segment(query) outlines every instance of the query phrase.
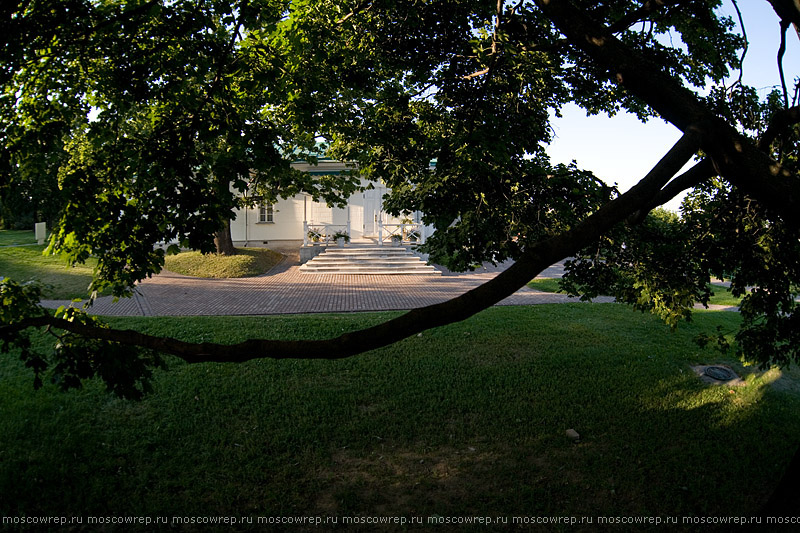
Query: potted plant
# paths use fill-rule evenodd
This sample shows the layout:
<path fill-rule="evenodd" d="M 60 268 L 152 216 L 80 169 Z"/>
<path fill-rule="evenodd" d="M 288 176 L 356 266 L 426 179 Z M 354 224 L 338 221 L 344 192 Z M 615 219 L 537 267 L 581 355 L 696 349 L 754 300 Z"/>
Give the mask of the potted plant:
<path fill-rule="evenodd" d="M 391 240 L 392 246 L 398 246 L 401 244 L 402 240 L 402 235 L 398 234 L 392 234 L 391 236 Z"/>
<path fill-rule="evenodd" d="M 337 242 L 338 247 L 344 247 L 345 243 L 351 241 L 349 236 L 346 232 L 338 231 L 333 235 L 333 239 Z"/>
<path fill-rule="evenodd" d="M 321 241 L 322 237 L 321 233 L 315 230 L 310 230 L 308 233 L 308 237 L 312 242 L 317 243 Z"/>

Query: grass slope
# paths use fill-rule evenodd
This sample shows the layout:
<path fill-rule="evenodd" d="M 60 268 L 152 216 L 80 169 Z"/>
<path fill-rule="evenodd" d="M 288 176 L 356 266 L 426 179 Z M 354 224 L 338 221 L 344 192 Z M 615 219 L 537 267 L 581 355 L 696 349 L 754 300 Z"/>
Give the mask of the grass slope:
<path fill-rule="evenodd" d="M 259 248 L 237 248 L 237 255 L 229 256 L 214 254 L 204 254 L 194 251 L 186 252 L 166 257 L 165 268 L 173 272 L 193 277 L 208 278 L 231 278 L 250 277 L 266 273 L 281 261 L 282 255 L 269 249 Z"/>
<path fill-rule="evenodd" d="M 8 247 L 0 248 L 0 276 L 7 277 L 21 283 L 33 280 L 37 280 L 48 286 L 44 292 L 44 298 L 61 299 L 84 298 L 88 296 L 88 288 L 92 280 L 92 272 L 96 262 L 90 258 L 85 265 L 67 266 L 62 258 L 56 255 L 43 256 L 44 245 Z"/>
<path fill-rule="evenodd" d="M 8 243 L 6 247 L 0 247 L 0 277 L 8 277 L 20 283 L 37 280 L 45 285 L 44 298 L 51 299 L 63 299 L 86 298 L 96 262 L 92 257 L 83 265 L 68 267 L 59 255 L 47 256 L 42 254 L 46 246 L 37 245 L 13 246 L 32 239 L 33 232 L 11 231 L 0 231 L 0 242 Z M 174 272 L 196 277 L 221 278 L 247 277 L 263 274 L 280 262 L 282 255 L 271 250 L 258 248 L 238 249 L 239 255 L 227 257 L 213 254 L 203 255 L 198 252 L 187 252 L 166 258 L 166 268 Z"/>
<path fill-rule="evenodd" d="M 81 391 L 60 394 L 50 386 L 33 393 L 30 374 L 21 363 L 5 358 L 0 365 L 0 507 L 5 515 L 294 516 L 516 516 L 747 515 L 755 512 L 771 491 L 800 438 L 799 398 L 793 381 L 782 378 L 783 387 L 768 384 L 778 373 L 747 375 L 747 386 L 735 389 L 704 385 L 691 373 L 690 364 L 722 362 L 714 352 L 698 348 L 691 340 L 700 329 L 735 328 L 738 314 L 702 312 L 674 334 L 656 319 L 613 304 L 565 304 L 493 308 L 465 322 L 423 333 L 392 346 L 342 361 L 261 360 L 239 365 L 171 363 L 172 370 L 156 374 L 156 392 L 138 404 L 114 399 L 93 382 Z M 311 316 L 152 318 L 115 320 L 116 325 L 198 341 L 236 342 L 250 335 L 277 338 L 322 338 L 383 321 L 390 313 Z M 582 442 L 573 445 L 564 434 L 571 427 L 580 433 Z M 563 527 L 569 531 L 596 531 L 594 527 Z"/>

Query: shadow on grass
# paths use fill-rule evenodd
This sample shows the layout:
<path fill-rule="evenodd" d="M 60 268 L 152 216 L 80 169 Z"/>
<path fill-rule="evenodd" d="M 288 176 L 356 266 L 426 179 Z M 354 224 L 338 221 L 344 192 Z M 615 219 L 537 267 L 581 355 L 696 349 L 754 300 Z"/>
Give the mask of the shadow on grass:
<path fill-rule="evenodd" d="M 755 374 L 737 391 L 702 384 L 690 370 L 690 364 L 715 361 L 715 353 L 701 350 L 690 341 L 697 329 L 739 319 L 722 313 L 706 313 L 674 335 L 656 320 L 615 305 L 596 306 L 566 305 L 491 309 L 463 323 L 427 332 L 387 348 L 339 362 L 259 361 L 238 365 L 173 363 L 171 371 L 158 373 L 155 393 L 137 404 L 109 398 L 95 382 L 82 391 L 63 394 L 49 388 L 32 393 L 29 374 L 17 362 L 3 362 L 4 383 L 0 409 L 0 506 L 7 515 L 288 516 L 473 516 L 510 517 L 517 516 L 746 515 L 755 513 L 777 481 L 800 435 L 798 394 L 779 390 Z M 200 333 L 227 342 L 246 334 L 277 337 L 322 337 L 376 322 L 386 314 L 287 317 L 130 320 L 125 323 L 142 330 L 168 329 L 192 338 Z M 572 427 L 582 435 L 575 445 L 563 433 Z M 565 530 L 596 531 L 594 524 Z"/>

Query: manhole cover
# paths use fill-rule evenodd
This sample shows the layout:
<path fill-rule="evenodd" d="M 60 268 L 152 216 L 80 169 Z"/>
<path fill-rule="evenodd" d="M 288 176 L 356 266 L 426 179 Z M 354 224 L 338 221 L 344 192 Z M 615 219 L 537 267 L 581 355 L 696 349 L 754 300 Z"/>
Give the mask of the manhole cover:
<path fill-rule="evenodd" d="M 732 371 L 724 367 L 716 366 L 709 366 L 704 370 L 704 374 L 709 377 L 716 380 L 721 381 L 729 381 L 737 378 L 738 376 Z"/>

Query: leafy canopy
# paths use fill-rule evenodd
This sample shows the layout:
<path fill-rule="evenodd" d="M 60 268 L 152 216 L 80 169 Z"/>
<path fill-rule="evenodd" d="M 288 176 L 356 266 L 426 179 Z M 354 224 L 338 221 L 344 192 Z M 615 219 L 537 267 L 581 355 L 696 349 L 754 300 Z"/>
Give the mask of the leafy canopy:
<path fill-rule="evenodd" d="M 425 245 L 433 260 L 462 271 L 485 261 L 516 260 L 515 265 L 489 283 L 453 301 L 413 311 L 388 323 L 327 341 L 292 343 L 254 339 L 245 346 L 198 345 L 103 328 L 74 310 L 52 317 L 35 304 L 35 295 L 4 281 L 1 291 L 17 311 L 3 316 L 2 339 L 24 348 L 27 328 L 50 325 L 68 335 L 173 353 L 189 361 L 237 361 L 255 357 L 345 357 L 475 313 L 507 296 L 555 260 L 574 255 L 565 286 L 588 297 L 604 292 L 674 323 L 689 317 L 695 300 L 707 301 L 710 275 L 731 277 L 735 291 L 758 287 L 744 298 L 739 345 L 749 358 L 782 362 L 797 358 L 798 216 L 798 108 L 785 91 L 760 102 L 754 89 L 726 81 L 739 67 L 744 41 L 732 19 L 719 15 L 720 0 L 571 2 L 567 1 L 383 0 L 350 3 L 337 0 L 138 0 L 20 0 L 3 4 L 9 62 L 2 66 L 2 177 L 11 188 L 41 178 L 57 184 L 63 203 L 50 249 L 78 262 L 95 255 L 99 263 L 93 288 L 110 287 L 116 296 L 129 293 L 135 283 L 160 270 L 165 255 L 155 244 L 174 240 L 204 251 L 248 190 L 271 199 L 306 192 L 335 205 L 358 189 L 355 173 L 315 179 L 289 168 L 294 158 L 313 159 L 320 138 L 330 156 L 356 163 L 359 175 L 384 182 L 393 190 L 383 204 L 395 215 L 419 209 L 437 232 Z M 592 113 L 633 112 L 644 120 L 659 115 L 685 134 L 656 167 L 625 195 L 575 165 L 551 165 L 544 150 L 553 133 L 549 121 L 569 101 Z M 680 217 L 650 211 L 685 190 L 691 190 Z M 145 380 L 149 361 L 124 367 Z M 33 366 L 41 374 L 53 361 L 42 355 Z M 678 170 L 694 157 L 697 165 L 678 177 Z"/>

